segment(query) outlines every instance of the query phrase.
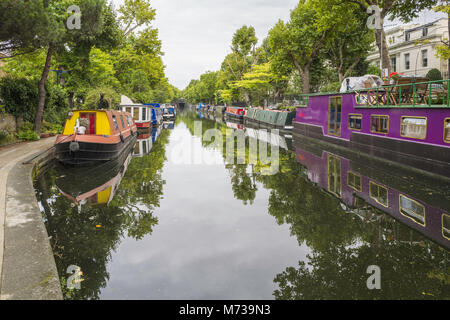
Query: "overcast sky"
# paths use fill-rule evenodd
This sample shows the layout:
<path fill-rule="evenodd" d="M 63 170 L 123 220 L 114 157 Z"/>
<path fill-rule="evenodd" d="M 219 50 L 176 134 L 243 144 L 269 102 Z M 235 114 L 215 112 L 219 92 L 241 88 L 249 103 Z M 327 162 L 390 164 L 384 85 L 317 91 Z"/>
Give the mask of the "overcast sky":
<path fill-rule="evenodd" d="M 218 70 L 225 56 L 231 52 L 230 47 L 234 32 L 243 25 L 251 25 L 255 27 L 258 39 L 262 41 L 267 35 L 268 31 L 274 26 L 279 19 L 288 20 L 290 12 L 297 4 L 298 0 L 188 0 L 153 0 L 151 3 L 157 14 L 154 24 L 159 30 L 160 37 L 165 55 L 163 59 L 166 66 L 166 73 L 171 84 L 183 90 L 189 83 L 191 79 L 197 79 L 204 72 Z M 437 15 L 429 12 L 422 15 L 418 22 L 423 23 L 436 19 Z M 117 7 L 124 0 L 113 0 Z M 388 25 L 393 23 L 388 21 Z"/>

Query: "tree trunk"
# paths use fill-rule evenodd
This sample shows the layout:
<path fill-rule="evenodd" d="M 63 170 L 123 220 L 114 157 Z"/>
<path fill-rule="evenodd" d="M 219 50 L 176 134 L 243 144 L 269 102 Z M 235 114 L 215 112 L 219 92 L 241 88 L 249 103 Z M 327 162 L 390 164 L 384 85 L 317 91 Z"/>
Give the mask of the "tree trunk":
<path fill-rule="evenodd" d="M 305 94 L 309 94 L 311 89 L 310 86 L 310 67 L 305 67 L 304 71 L 303 69 L 302 77 L 303 93 Z"/>
<path fill-rule="evenodd" d="M 74 109 L 74 101 L 73 103 L 74 93 L 72 92 L 70 92 L 68 96 L 68 103 L 69 107 L 71 110 Z"/>
<path fill-rule="evenodd" d="M 450 79 L 450 60 L 449 58 L 447 62 L 448 64 L 448 70 L 447 79 Z M 448 30 L 450 36 L 450 12 L 448 15 Z M 450 47 L 450 40 L 449 38 L 448 43 L 449 49 Z"/>
<path fill-rule="evenodd" d="M 391 72 L 391 64 L 388 47 L 387 46 L 386 35 L 383 28 L 378 30 L 375 30 L 376 40 L 377 46 L 380 52 L 381 65 L 381 69 L 382 71 L 387 68 L 389 71 L 389 75 Z"/>
<path fill-rule="evenodd" d="M 41 79 L 39 82 L 39 101 L 38 108 L 36 112 L 35 121 L 35 131 L 40 134 L 41 127 L 44 109 L 46 97 L 46 92 L 45 87 L 49 72 L 50 68 L 53 51 L 54 47 L 53 44 L 50 44 L 48 49 L 47 56 L 44 68 Z"/>

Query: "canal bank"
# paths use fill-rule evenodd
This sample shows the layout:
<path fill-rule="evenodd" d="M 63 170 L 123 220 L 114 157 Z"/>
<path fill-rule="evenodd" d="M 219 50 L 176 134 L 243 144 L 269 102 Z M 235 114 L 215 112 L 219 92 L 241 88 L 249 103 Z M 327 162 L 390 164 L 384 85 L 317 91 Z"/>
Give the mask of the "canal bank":
<path fill-rule="evenodd" d="M 0 150 L 0 280 L 0 300 L 62 299 L 61 289 L 53 255 L 49 240 L 36 199 L 31 176 L 52 157 L 51 152 L 42 155 L 28 164 L 23 164 L 39 153 L 51 147 L 55 141 L 53 137 L 36 142 L 20 144 Z"/>

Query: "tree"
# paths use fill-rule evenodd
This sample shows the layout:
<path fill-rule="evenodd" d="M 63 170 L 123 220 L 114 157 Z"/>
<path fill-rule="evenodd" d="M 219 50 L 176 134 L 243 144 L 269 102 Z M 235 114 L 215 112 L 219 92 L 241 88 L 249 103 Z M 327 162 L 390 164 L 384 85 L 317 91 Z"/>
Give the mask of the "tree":
<path fill-rule="evenodd" d="M 359 64 L 363 62 L 367 56 L 373 40 L 373 35 L 366 26 L 367 18 L 366 14 L 362 13 L 355 4 L 344 3 L 340 0 L 322 0 L 313 2 L 314 8 L 318 12 L 319 18 L 318 23 L 321 28 L 325 28 L 329 25 L 333 26 L 327 37 L 325 51 L 326 57 L 337 72 L 339 77 L 339 82 L 341 82 L 353 73 Z"/>
<path fill-rule="evenodd" d="M 389 52 L 387 45 L 386 36 L 384 30 L 384 23 L 386 18 L 392 19 L 399 18 L 404 22 L 408 22 L 417 17 L 420 12 L 425 9 L 430 8 L 437 4 L 438 0 L 341 0 L 348 3 L 356 4 L 359 6 L 363 13 L 378 14 L 378 12 L 372 10 L 376 5 L 379 9 L 379 17 L 375 17 L 374 23 L 380 24 L 378 29 L 374 24 L 376 44 L 380 52 L 382 69 L 388 68 L 391 72 L 391 64 Z"/>
<path fill-rule="evenodd" d="M 443 59 L 447 60 L 448 64 L 448 73 L 447 78 L 450 78 L 450 39 L 442 39 L 442 44 L 435 47 L 436 51 L 436 56 L 442 59 Z M 450 35 L 450 4 L 448 0 L 443 0 L 445 1 L 441 1 L 440 5 L 435 7 L 433 11 L 446 13 L 448 17 L 448 25 L 449 37 Z"/>
<path fill-rule="evenodd" d="M 311 68 L 315 59 L 319 58 L 325 45 L 327 37 L 331 30 L 332 26 L 319 26 L 319 16 L 313 5 L 312 1 L 301 0 L 298 5 L 291 13 L 290 21 L 286 23 L 280 20 L 269 32 L 269 43 L 273 56 L 273 62 L 278 69 L 284 70 L 286 75 L 291 72 L 293 66 L 297 69 L 302 79 L 304 93 L 310 93 L 311 83 Z"/>

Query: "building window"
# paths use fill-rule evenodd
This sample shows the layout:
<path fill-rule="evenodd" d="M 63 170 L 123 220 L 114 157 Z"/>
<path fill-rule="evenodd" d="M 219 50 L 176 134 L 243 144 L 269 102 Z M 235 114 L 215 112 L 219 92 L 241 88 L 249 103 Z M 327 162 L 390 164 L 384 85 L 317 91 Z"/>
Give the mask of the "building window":
<path fill-rule="evenodd" d="M 370 197 L 374 200 L 379 204 L 385 207 L 389 207 L 388 193 L 388 189 L 387 188 L 377 184 L 373 182 L 370 182 L 370 188 L 369 186 L 370 192 Z"/>
<path fill-rule="evenodd" d="M 405 54 L 405 69 L 408 70 L 410 69 L 410 54 L 408 53 L 409 54 Z"/>
<path fill-rule="evenodd" d="M 424 68 L 428 67 L 428 50 L 423 50 L 422 53 L 422 65 Z"/>
<path fill-rule="evenodd" d="M 449 118 L 445 120 L 444 127 L 444 140 L 446 143 L 450 143 L 450 118 Z"/>
<path fill-rule="evenodd" d="M 410 33 L 408 32 L 406 33 L 405 34 L 405 41 L 410 41 Z"/>
<path fill-rule="evenodd" d="M 417 139 L 422 139 L 422 140 L 426 139 L 427 133 L 427 118 L 407 117 L 402 117 L 401 124 L 401 136 L 403 137 Z"/>
<path fill-rule="evenodd" d="M 348 172 L 347 179 L 348 186 L 352 188 L 356 191 L 361 192 L 362 190 L 362 177 L 352 172 Z"/>
<path fill-rule="evenodd" d="M 397 60 L 395 56 L 393 57 L 391 57 L 391 64 L 393 72 L 397 72 Z"/>
<path fill-rule="evenodd" d="M 443 213 L 442 220 L 442 225 L 443 235 L 446 239 L 450 240 L 450 215 L 444 214 Z"/>
<path fill-rule="evenodd" d="M 416 223 L 421 225 L 424 226 L 426 225 L 425 214 L 425 207 L 421 204 L 414 200 L 410 199 L 403 195 L 400 195 L 400 213 L 408 218 L 412 220 Z"/>
<path fill-rule="evenodd" d="M 423 29 L 423 37 L 429 36 L 428 35 L 428 28 L 426 27 L 424 28 Z"/>
<path fill-rule="evenodd" d="M 144 121 L 146 121 L 146 115 L 147 111 L 146 113 L 146 108 L 141 108 L 142 112 L 141 111 L 142 115 L 141 113 L 142 117 L 141 120 Z"/>
<path fill-rule="evenodd" d="M 359 130 L 359 132 L 362 128 L 362 115 L 349 115 L 349 129 L 354 130 Z"/>
<path fill-rule="evenodd" d="M 373 115 L 372 117 L 371 115 L 371 132 L 373 133 L 388 134 L 389 132 L 389 118 L 390 117 L 386 116 Z"/>

